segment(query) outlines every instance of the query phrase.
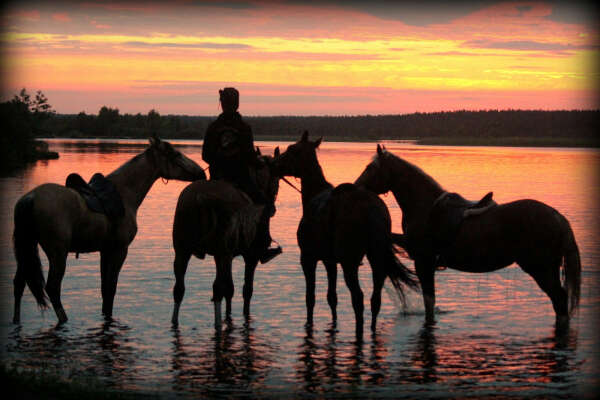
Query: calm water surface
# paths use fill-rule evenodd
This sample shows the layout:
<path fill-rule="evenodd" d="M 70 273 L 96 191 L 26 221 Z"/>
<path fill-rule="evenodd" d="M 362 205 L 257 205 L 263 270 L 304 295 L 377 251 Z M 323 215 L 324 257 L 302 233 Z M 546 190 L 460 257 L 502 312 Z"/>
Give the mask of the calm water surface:
<path fill-rule="evenodd" d="M 98 254 L 69 255 L 61 296 L 70 321 L 57 328 L 54 312 L 40 313 L 28 288 L 23 299 L 22 326 L 12 326 L 12 279 L 16 268 L 11 246 L 13 206 L 23 193 L 44 182 L 62 183 L 70 172 L 77 171 L 87 180 L 97 171 L 108 173 L 145 148 L 145 141 L 108 142 L 51 140 L 51 149 L 60 152 L 60 160 L 39 163 L 11 177 L 0 178 L 0 270 L 2 363 L 10 367 L 47 371 L 65 378 L 91 378 L 110 388 L 135 390 L 167 397 L 206 395 L 228 397 L 437 397 L 456 396 L 493 397 L 530 396 L 553 397 L 593 396 L 598 390 L 599 355 L 598 314 L 600 307 L 599 188 L 600 153 L 596 150 L 450 147 L 426 147 L 388 142 L 387 149 L 422 167 L 447 189 L 474 199 L 493 189 L 497 202 L 533 197 L 555 207 L 571 221 L 580 249 L 583 267 L 581 308 L 567 333 L 555 333 L 552 305 L 529 276 L 515 266 L 487 274 L 467 274 L 449 270 L 437 272 L 437 324 L 424 328 L 424 312 L 420 295 L 410 294 L 408 316 L 403 313 L 385 289 L 376 337 L 366 330 L 363 344 L 354 341 L 354 318 L 349 294 L 340 273 L 338 277 L 338 325 L 333 329 L 326 300 L 326 280 L 324 267 L 317 270 L 317 299 L 313 331 L 305 329 L 304 282 L 295 235 L 302 210 L 298 194 L 282 182 L 271 234 L 284 247 L 284 254 L 257 269 L 250 321 L 242 317 L 243 266 L 239 258 L 234 263 L 235 294 L 232 320 L 219 336 L 214 333 L 211 297 L 214 268 L 212 258 L 191 260 L 186 277 L 186 295 L 180 312 L 180 328 L 170 328 L 173 288 L 171 229 L 176 200 L 185 183 L 157 181 L 138 212 L 139 230 L 120 274 L 113 321 L 109 323 L 102 319 Z M 322 143 L 318 156 L 328 180 L 335 184 L 354 181 L 375 152 L 374 143 Z M 371 279 L 367 260 L 359 272 L 366 303 L 364 320 L 369 321 Z M 187 155 L 202 165 L 200 142 L 176 142 Z M 384 197 L 394 219 L 394 230 L 400 232 L 401 213 L 392 196 Z M 288 143 L 260 142 L 263 152 L 272 153 L 275 144 L 284 148 Z M 47 259 L 41 258 L 47 273 Z"/>

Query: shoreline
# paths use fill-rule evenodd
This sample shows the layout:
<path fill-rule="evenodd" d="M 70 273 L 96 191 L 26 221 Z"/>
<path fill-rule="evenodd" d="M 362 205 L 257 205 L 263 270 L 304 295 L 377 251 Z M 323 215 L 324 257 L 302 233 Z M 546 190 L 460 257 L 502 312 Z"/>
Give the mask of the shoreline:
<path fill-rule="evenodd" d="M 386 142 L 403 143 L 427 146 L 463 146 L 486 147 L 546 147 L 550 148 L 557 147 L 584 148 L 591 148 L 596 149 L 600 148 L 600 139 L 561 137 L 551 137 L 535 138 L 518 136 L 510 137 L 437 137 L 415 138 L 397 139 L 399 138 L 371 138 L 340 136 L 323 137 L 328 142 L 354 142 L 358 143 L 379 142 Z M 68 140 L 100 140 L 104 141 L 119 140 L 144 140 L 143 138 L 135 137 L 66 137 L 51 137 L 37 138 L 43 140 L 53 139 Z M 272 136 L 268 135 L 255 135 L 253 140 L 258 141 L 295 142 L 299 138 L 281 135 Z M 164 140 L 195 140 L 202 142 L 203 138 L 175 137 L 163 137 Z"/>

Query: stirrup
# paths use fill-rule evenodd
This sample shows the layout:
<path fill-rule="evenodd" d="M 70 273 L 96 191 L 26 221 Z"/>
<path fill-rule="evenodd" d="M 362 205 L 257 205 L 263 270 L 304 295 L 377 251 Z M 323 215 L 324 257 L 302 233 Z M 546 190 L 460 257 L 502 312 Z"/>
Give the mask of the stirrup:
<path fill-rule="evenodd" d="M 278 247 L 267 249 L 260 258 L 259 261 L 260 261 L 262 265 L 270 261 L 283 252 L 281 246 L 276 246 Z"/>

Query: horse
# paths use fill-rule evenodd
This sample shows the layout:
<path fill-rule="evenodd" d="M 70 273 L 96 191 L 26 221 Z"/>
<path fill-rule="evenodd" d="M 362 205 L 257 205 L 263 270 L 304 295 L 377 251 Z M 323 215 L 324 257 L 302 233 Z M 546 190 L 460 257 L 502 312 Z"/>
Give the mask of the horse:
<path fill-rule="evenodd" d="M 232 184 L 224 180 L 197 181 L 187 186 L 180 194 L 175 213 L 172 232 L 173 246 L 175 251 L 174 270 L 176 281 L 173 289 L 174 307 L 172 317 L 172 326 L 178 326 L 179 312 L 185 291 L 185 276 L 189 261 L 192 255 L 204 260 L 206 254 L 213 255 L 216 266 L 216 277 L 213 284 L 213 297 L 215 321 L 215 329 L 221 330 L 221 299 L 226 298 L 226 318 L 231 319 L 231 304 L 234 291 L 232 276 L 232 259 L 241 254 L 245 263 L 245 274 L 243 290 L 244 305 L 243 312 L 245 317 L 249 319 L 254 276 L 260 255 L 258 250 L 263 244 L 256 242 L 261 239 L 256 235 L 259 222 L 265 206 L 264 204 L 254 204 L 248 195 Z M 258 187 L 269 201 L 274 203 L 279 189 L 279 178 L 272 170 L 272 157 L 259 154 L 259 167 L 250 169 Z M 280 154 L 277 148 L 275 156 Z"/>
<path fill-rule="evenodd" d="M 449 195 L 434 179 L 418 167 L 396 156 L 377 144 L 377 154 L 354 183 L 379 194 L 391 191 L 402 211 L 402 226 L 404 234 L 396 237 L 396 243 L 402 245 L 415 262 L 415 269 L 421 285 L 427 321 L 433 321 L 435 301 L 434 275 L 437 268 L 446 267 L 465 272 L 491 272 L 516 263 L 533 278 L 540 288 L 551 300 L 556 316 L 557 326 L 564 326 L 576 309 L 579 303 L 581 279 L 581 265 L 578 247 L 568 220 L 555 209 L 539 201 L 526 199 L 495 205 L 479 215 L 467 217 L 461 220 L 455 232 L 442 247 L 436 246 L 431 237 L 431 221 L 437 204 Z M 561 284 L 560 265 L 564 265 L 566 288 Z"/>
<path fill-rule="evenodd" d="M 65 270 L 68 253 L 81 253 L 100 252 L 102 312 L 108 320 L 112 317 L 114 297 L 116 293 L 118 276 L 127 254 L 129 244 L 133 241 L 137 231 L 136 215 L 138 209 L 154 182 L 159 178 L 191 181 L 207 178 L 202 168 L 167 142 L 151 136 L 149 147 L 106 176 L 118 193 L 122 201 L 123 214 L 116 218 L 109 218 L 103 213 L 91 211 L 80 194 L 72 188 L 53 183 L 42 184 L 21 197 L 15 205 L 14 220 L 14 249 L 17 265 L 14 281 L 14 324 L 20 323 L 20 306 L 25 284 L 29 287 L 41 309 L 48 308 L 45 292 L 51 303 L 60 325 L 68 320 L 60 299 L 61 285 Z M 38 249 L 38 243 L 47 255 L 49 262 L 48 280 L 45 284 Z"/>
<path fill-rule="evenodd" d="M 336 283 L 338 262 L 342 266 L 345 282 L 351 294 L 357 337 L 361 339 L 363 330 L 363 293 L 360 287 L 358 276 L 358 268 L 365 254 L 371 266 L 373 282 L 373 292 L 371 298 L 371 330 L 375 332 L 377 318 L 381 304 L 381 293 L 386 277 L 390 279 L 401 301 L 405 304 L 403 284 L 413 289 L 417 289 L 417 282 L 412 273 L 397 258 L 391 236 L 391 218 L 385 203 L 375 194 L 349 183 L 342 184 L 334 188 L 325 178 L 315 152 L 323 138 L 313 141 L 308 140 L 308 132 L 305 131 L 300 140 L 289 146 L 275 161 L 276 168 L 281 176 L 292 176 L 301 179 L 301 194 L 303 213 L 297 232 L 297 240 L 301 252 L 300 261 L 305 277 L 306 289 L 307 326 L 312 326 L 315 300 L 315 273 L 317 262 L 322 261 L 326 269 L 328 281 L 327 299 L 331 310 L 333 323 L 337 320 L 336 308 L 337 304 Z"/>

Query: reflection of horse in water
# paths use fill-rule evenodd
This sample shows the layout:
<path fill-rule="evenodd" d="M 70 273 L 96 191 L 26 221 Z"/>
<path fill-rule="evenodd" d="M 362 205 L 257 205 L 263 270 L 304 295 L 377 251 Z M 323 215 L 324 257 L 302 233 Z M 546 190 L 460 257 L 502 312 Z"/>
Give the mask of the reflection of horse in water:
<path fill-rule="evenodd" d="M 173 244 L 175 252 L 174 269 L 176 281 L 173 289 L 174 307 L 172 318 L 173 326 L 178 324 L 179 311 L 185 292 L 184 278 L 192 254 L 201 259 L 207 254 L 213 255 L 216 266 L 216 276 L 213 286 L 213 299 L 215 310 L 215 327 L 220 330 L 221 322 L 221 302 L 225 297 L 227 319 L 231 316 L 231 303 L 234 292 L 234 286 L 232 278 L 232 261 L 235 256 L 242 255 L 245 262 L 245 274 L 243 291 L 244 303 L 244 316 L 249 317 L 250 304 L 253 288 L 254 273 L 259 259 L 262 235 L 256 235 L 265 205 L 257 205 L 241 190 L 223 180 L 211 180 L 191 183 L 180 194 L 175 214 L 173 228 Z M 257 185 L 268 200 L 274 203 L 279 187 L 279 177 L 272 172 L 271 163 L 272 156 L 261 156 L 262 163 L 255 173 Z"/>
<path fill-rule="evenodd" d="M 558 323 L 566 322 L 579 304 L 581 277 L 581 267 L 578 248 L 570 225 L 566 218 L 553 208 L 534 200 L 520 200 L 490 207 L 479 215 L 462 219 L 470 210 L 464 211 L 473 205 L 455 194 L 449 194 L 431 177 L 412 164 L 384 150 L 378 144 L 376 157 L 367 167 L 355 183 L 379 194 L 391 191 L 402 210 L 402 224 L 404 235 L 400 236 L 401 244 L 415 261 L 415 268 L 422 288 L 427 320 L 433 320 L 435 300 L 434 273 L 437 267 L 444 266 L 466 272 L 488 272 L 503 268 L 515 262 L 536 281 L 538 285 L 551 299 Z M 452 197 L 457 205 L 440 210 L 438 204 Z M 450 221 L 456 218 L 451 207 L 462 213 L 452 228 Z M 565 272 L 565 287 L 561 285 L 560 272 L 561 263 Z M 441 231 L 451 232 L 439 240 L 438 236 Z M 440 218 L 449 209 L 450 217 Z"/>
<path fill-rule="evenodd" d="M 371 330 L 375 332 L 377 316 L 381 305 L 381 292 L 386 278 L 390 279 L 400 299 L 404 303 L 403 284 L 415 289 L 417 285 L 412 274 L 399 260 L 394 251 L 391 236 L 391 221 L 388 209 L 383 201 L 373 193 L 350 184 L 342 184 L 335 188 L 326 180 L 316 155 L 316 150 L 322 140 L 310 141 L 306 131 L 298 142 L 289 146 L 284 153 L 275 159 L 275 165 L 280 175 L 297 177 L 301 179 L 301 190 L 303 215 L 298 228 L 297 237 L 301 252 L 301 263 L 306 281 L 307 324 L 312 324 L 315 299 L 315 273 L 317 262 L 321 259 L 326 267 L 328 282 L 327 298 L 332 314 L 332 319 L 336 320 L 337 297 L 336 292 L 337 263 L 341 264 L 346 284 L 350 291 L 355 317 L 357 336 L 362 337 L 363 329 L 363 296 L 358 277 L 358 267 L 366 254 L 370 264 L 373 277 L 373 291 L 371 299 Z"/>
<path fill-rule="evenodd" d="M 245 397 L 256 397 L 252 389 L 262 384 L 270 371 L 273 361 L 273 349 L 268 341 L 256 334 L 251 322 L 251 317 L 244 321 L 243 325 L 238 327 L 230 319 L 225 322 L 222 330 L 214 330 L 212 337 L 182 334 L 179 328 L 173 327 L 173 354 L 171 362 L 171 372 L 173 376 L 173 388 L 175 392 L 183 393 L 191 391 L 204 396 L 213 397 L 215 385 L 225 385 L 236 388 L 236 393 Z"/>
<path fill-rule="evenodd" d="M 41 307 L 47 307 L 44 289 L 48 296 L 60 323 L 67 322 L 67 317 L 60 299 L 61 284 L 65 271 L 68 253 L 100 252 L 101 275 L 102 313 L 111 318 L 119 273 L 127 254 L 129 244 L 133 241 L 137 231 L 137 210 L 153 184 L 159 178 L 192 181 L 205 178 L 204 172 L 200 166 L 177 150 L 170 144 L 157 138 L 150 138 L 150 147 L 121 166 L 106 177 L 109 186 L 114 187 L 122 201 L 122 215 L 110 218 L 103 213 L 91 211 L 81 195 L 73 188 L 51 183 L 40 185 L 20 198 L 15 207 L 14 244 L 17 268 L 14 280 L 14 323 L 20 323 L 20 303 L 26 283 Z M 38 251 L 38 243 L 49 259 L 48 279 L 45 284 Z M 85 181 L 77 184 L 84 187 Z"/>
<path fill-rule="evenodd" d="M 576 365 L 577 332 L 569 328 L 557 328 L 552 335 L 545 337 L 513 337 L 509 339 L 503 334 L 493 336 L 470 334 L 465 331 L 458 333 L 440 333 L 435 322 L 424 324 L 422 328 L 408 337 L 404 354 L 408 357 L 409 368 L 404 365 L 396 371 L 390 371 L 390 375 L 396 378 L 393 383 L 410 383 L 427 384 L 434 393 L 439 390 L 456 392 L 451 385 L 457 385 L 456 395 L 465 391 L 477 397 L 475 390 L 499 392 L 496 384 L 500 383 L 501 390 L 521 388 L 525 380 L 525 387 L 533 387 L 551 382 L 562 385 L 563 394 L 567 397 L 573 396 L 573 388 L 569 383 L 574 384 L 572 374 L 568 374 Z M 554 394 L 549 397 L 559 396 L 557 390 L 558 385 L 548 389 Z"/>
<path fill-rule="evenodd" d="M 366 384 L 370 387 L 385 387 L 389 377 L 390 360 L 385 357 L 387 353 L 385 344 L 377 334 L 371 335 L 372 341 L 365 352 L 366 343 L 360 340 L 350 341 L 342 341 L 338 340 L 335 323 L 331 323 L 331 327 L 327 329 L 325 337 L 317 338 L 313 334 L 313 326 L 306 324 L 304 340 L 298 351 L 298 360 L 296 364 L 296 377 L 305 392 L 327 397 L 332 388 L 336 388 L 336 394 L 342 394 L 343 390 L 337 389 L 343 385 L 351 392 L 357 386 Z"/>

